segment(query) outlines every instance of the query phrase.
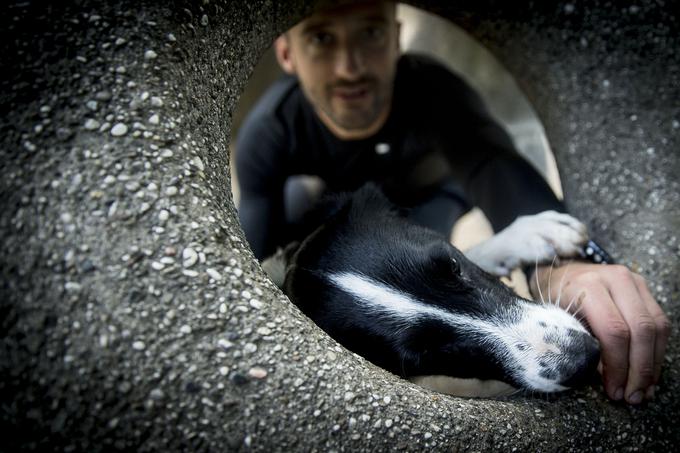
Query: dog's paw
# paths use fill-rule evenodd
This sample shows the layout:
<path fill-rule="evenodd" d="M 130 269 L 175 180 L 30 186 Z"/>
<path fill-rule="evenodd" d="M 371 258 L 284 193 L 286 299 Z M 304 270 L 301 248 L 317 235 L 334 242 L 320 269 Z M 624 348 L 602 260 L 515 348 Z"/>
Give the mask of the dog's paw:
<path fill-rule="evenodd" d="M 556 257 L 571 257 L 579 254 L 588 237 L 585 225 L 570 215 L 551 211 L 546 211 L 539 214 L 519 217 L 513 223 L 490 239 L 477 246 L 466 253 L 471 260 L 488 272 L 500 276 L 508 275 L 511 271 L 517 267 L 550 262 Z"/>
<path fill-rule="evenodd" d="M 586 226 L 570 215 L 551 211 L 546 211 L 536 215 L 520 217 L 508 227 L 508 239 L 516 238 L 517 247 L 513 247 L 513 253 L 520 257 L 521 264 L 542 263 L 552 260 L 555 256 L 564 258 L 578 255 L 588 238 Z"/>

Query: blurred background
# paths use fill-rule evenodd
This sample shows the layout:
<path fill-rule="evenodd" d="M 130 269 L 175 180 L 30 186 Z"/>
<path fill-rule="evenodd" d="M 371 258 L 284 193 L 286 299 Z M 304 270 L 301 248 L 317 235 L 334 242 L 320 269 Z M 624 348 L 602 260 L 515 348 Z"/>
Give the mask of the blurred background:
<path fill-rule="evenodd" d="M 435 15 L 411 6 L 399 4 L 398 17 L 401 24 L 401 48 L 403 52 L 414 52 L 426 54 L 437 59 L 463 78 L 480 93 L 492 114 L 508 131 L 520 153 L 542 173 L 558 196 L 563 197 L 556 165 L 542 126 L 531 106 L 511 76 L 490 52 L 456 25 Z M 271 47 L 262 57 L 239 100 L 239 105 L 233 117 L 231 153 L 240 125 L 249 110 L 268 86 L 282 74 Z M 452 234 L 452 241 L 458 248 L 465 250 L 490 236 L 492 231 L 486 218 L 478 209 L 474 209 L 457 223 Z M 520 271 L 514 274 L 511 284 L 520 292 L 526 292 L 526 284 Z M 232 165 L 232 190 L 237 207 L 239 196 L 237 179 Z"/>

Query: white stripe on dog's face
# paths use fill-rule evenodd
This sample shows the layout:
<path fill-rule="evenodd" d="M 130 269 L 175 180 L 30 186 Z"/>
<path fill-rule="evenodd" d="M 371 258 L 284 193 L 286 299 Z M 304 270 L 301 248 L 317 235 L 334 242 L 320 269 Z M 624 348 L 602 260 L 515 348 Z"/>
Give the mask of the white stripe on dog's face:
<path fill-rule="evenodd" d="M 548 305 L 540 305 L 517 299 L 504 302 L 513 311 L 499 310 L 500 315 L 490 315 L 486 320 L 452 312 L 439 307 L 424 303 L 407 294 L 387 285 L 360 274 L 348 272 L 327 275 L 336 287 L 349 294 L 370 314 L 381 316 L 386 320 L 394 323 L 395 329 L 404 328 L 419 320 L 433 318 L 465 332 L 467 336 L 484 344 L 507 367 L 506 372 L 511 374 L 527 388 L 543 392 L 565 391 L 565 386 L 559 384 L 563 379 L 558 367 L 560 363 L 570 360 L 569 353 L 574 353 L 574 348 L 568 348 L 575 331 L 582 333 L 587 332 L 577 320 L 559 308 Z"/>
<path fill-rule="evenodd" d="M 329 275 L 330 279 L 340 289 L 352 295 L 358 300 L 366 304 L 365 309 L 389 316 L 391 320 L 401 324 L 407 324 L 423 316 L 433 317 L 458 327 L 463 327 L 467 325 L 468 318 L 450 313 L 433 306 L 426 305 L 416 300 L 411 296 L 360 274 L 346 272 Z"/>

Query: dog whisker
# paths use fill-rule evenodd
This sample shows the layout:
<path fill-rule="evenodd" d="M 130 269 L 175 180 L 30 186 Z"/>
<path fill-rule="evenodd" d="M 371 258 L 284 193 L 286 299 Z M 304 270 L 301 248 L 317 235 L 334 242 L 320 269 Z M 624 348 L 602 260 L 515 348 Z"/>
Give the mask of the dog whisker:
<path fill-rule="evenodd" d="M 561 299 L 564 280 L 569 270 L 569 266 L 571 265 L 572 261 L 573 260 L 568 260 L 570 261 L 566 264 L 564 272 L 560 280 L 558 287 L 558 293 L 557 297 L 556 306 L 560 306 Z"/>
<path fill-rule="evenodd" d="M 544 298 L 542 292 L 539 279 L 538 278 L 538 256 L 536 256 L 535 263 L 535 269 L 534 274 L 536 282 L 536 285 L 538 290 L 541 303 L 545 304 L 546 303 Z"/>
<path fill-rule="evenodd" d="M 557 259 L 557 255 L 554 255 L 550 266 L 548 281 L 548 301 L 550 305 L 553 305 L 552 301 L 551 290 L 551 283 L 553 268 L 554 270 L 555 260 Z"/>
<path fill-rule="evenodd" d="M 584 314 L 580 313 L 577 313 L 574 317 L 576 320 L 583 324 L 588 328 L 590 328 L 590 326 Z"/>
<path fill-rule="evenodd" d="M 575 317 L 581 310 L 583 306 L 582 303 L 583 298 L 585 297 L 585 293 L 582 291 L 577 295 L 572 298 L 569 304 L 566 309 L 566 311 Z M 574 302 L 576 307 L 574 311 L 572 313 L 571 308 L 574 304 Z"/>
<path fill-rule="evenodd" d="M 578 308 L 576 309 L 572 315 L 578 319 L 580 320 L 581 319 L 578 315 L 582 314 L 581 313 L 582 307 L 583 306 L 579 304 Z"/>
<path fill-rule="evenodd" d="M 569 303 L 565 309 L 568 313 L 575 314 L 570 311 L 573 304 L 576 299 L 577 296 L 573 296 L 575 297 L 572 297 Z"/>
<path fill-rule="evenodd" d="M 518 388 L 513 392 L 508 395 L 508 397 L 526 396 L 528 392 L 527 391 L 527 390 L 520 388 Z"/>

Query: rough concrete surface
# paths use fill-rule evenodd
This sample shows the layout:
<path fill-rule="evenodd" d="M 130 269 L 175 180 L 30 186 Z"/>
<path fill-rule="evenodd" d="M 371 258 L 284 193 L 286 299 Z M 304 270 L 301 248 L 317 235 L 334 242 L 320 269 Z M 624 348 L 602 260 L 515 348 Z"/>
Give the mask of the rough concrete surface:
<path fill-rule="evenodd" d="M 129 451 L 383 451 L 388 449 L 466 451 L 503 450 L 625 450 L 668 451 L 678 444 L 678 343 L 671 339 L 664 376 L 655 401 L 637 408 L 608 402 L 599 385 L 552 398 L 526 396 L 500 401 L 457 399 L 422 390 L 374 367 L 337 345 L 305 318 L 266 279 L 247 248 L 230 198 L 227 150 L 230 114 L 252 66 L 271 40 L 310 7 L 309 1 L 189 1 L 49 2 L 9 0 L 0 7 L 2 94 L 0 99 L 2 271 L 0 364 L 1 426 L 4 437 L 0 450 Z M 652 290 L 677 328 L 680 212 L 678 174 L 680 123 L 680 37 L 676 1 L 471 2 L 432 1 L 427 7 L 459 23 L 488 46 L 515 75 L 543 121 L 559 164 L 569 207 L 583 218 L 610 251 L 650 279 Z"/>

